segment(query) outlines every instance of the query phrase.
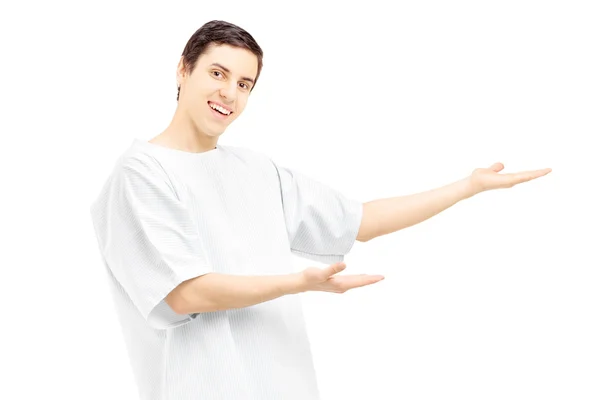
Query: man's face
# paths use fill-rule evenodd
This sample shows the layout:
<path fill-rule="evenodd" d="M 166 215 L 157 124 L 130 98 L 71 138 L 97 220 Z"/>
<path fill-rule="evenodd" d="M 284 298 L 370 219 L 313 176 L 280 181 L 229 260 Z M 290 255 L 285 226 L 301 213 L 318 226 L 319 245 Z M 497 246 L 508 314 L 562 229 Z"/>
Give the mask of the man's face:
<path fill-rule="evenodd" d="M 258 61 L 256 56 L 248 50 L 227 45 L 212 45 L 199 58 L 192 75 L 183 74 L 183 64 L 180 60 L 177 79 L 181 86 L 179 100 L 179 106 L 190 119 L 196 129 L 208 136 L 219 136 L 241 114 L 245 107 L 252 87 L 258 71 Z"/>

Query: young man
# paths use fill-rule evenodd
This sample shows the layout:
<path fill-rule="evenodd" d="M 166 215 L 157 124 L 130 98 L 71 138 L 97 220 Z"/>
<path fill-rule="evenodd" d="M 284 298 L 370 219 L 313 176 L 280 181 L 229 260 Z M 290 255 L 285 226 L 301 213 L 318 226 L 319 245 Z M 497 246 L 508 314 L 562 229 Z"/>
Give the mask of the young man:
<path fill-rule="evenodd" d="M 426 220 L 461 200 L 486 190 L 512 186 L 547 174 L 550 169 L 514 174 L 497 174 L 504 167 L 498 163 L 487 169 L 476 169 L 472 175 L 446 186 L 423 193 L 362 203 L 345 197 L 341 193 L 275 162 L 261 153 L 246 148 L 218 145 L 219 136 L 243 111 L 261 72 L 263 52 L 251 35 L 239 27 L 223 21 L 210 21 L 193 34 L 187 43 L 177 69 L 178 107 L 168 128 L 148 142 L 136 139 L 120 158 L 90 210 L 103 263 L 106 268 L 141 400 L 294 400 L 318 400 L 319 395 L 299 297 L 293 294 L 309 291 L 342 292 L 381 281 L 380 275 L 341 275 L 344 257 L 357 240 L 364 242 Z M 299 273 L 292 272 L 291 253 L 329 265 L 325 268 L 311 267 Z"/>

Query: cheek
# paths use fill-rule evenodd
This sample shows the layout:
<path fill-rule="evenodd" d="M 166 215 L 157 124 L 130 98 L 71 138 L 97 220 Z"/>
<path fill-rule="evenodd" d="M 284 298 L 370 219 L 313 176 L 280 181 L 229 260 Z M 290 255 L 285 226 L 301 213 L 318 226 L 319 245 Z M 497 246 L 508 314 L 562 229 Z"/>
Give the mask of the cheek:
<path fill-rule="evenodd" d="M 206 111 L 203 106 L 207 105 L 205 103 L 203 104 L 202 100 L 198 98 L 194 98 L 189 101 L 186 106 L 188 114 L 189 114 L 191 118 L 196 120 L 201 118 L 205 115 Z"/>
<path fill-rule="evenodd" d="M 239 96 L 237 106 L 238 114 L 242 112 L 245 108 L 248 100 L 246 95 Z"/>

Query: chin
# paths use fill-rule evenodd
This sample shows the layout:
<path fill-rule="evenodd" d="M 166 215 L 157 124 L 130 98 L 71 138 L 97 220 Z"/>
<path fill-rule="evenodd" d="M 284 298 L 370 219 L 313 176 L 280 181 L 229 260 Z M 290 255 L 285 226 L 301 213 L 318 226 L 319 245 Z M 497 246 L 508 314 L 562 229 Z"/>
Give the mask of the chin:
<path fill-rule="evenodd" d="M 215 126 L 215 124 L 211 123 L 208 124 L 204 123 L 195 123 L 196 130 L 205 134 L 206 136 L 211 137 L 217 137 L 224 133 L 226 127 L 220 126 Z"/>
<path fill-rule="evenodd" d="M 225 128 L 221 127 L 222 128 L 208 128 L 206 131 L 207 135 L 213 137 L 218 137 L 224 133 L 226 129 L 226 126 Z"/>

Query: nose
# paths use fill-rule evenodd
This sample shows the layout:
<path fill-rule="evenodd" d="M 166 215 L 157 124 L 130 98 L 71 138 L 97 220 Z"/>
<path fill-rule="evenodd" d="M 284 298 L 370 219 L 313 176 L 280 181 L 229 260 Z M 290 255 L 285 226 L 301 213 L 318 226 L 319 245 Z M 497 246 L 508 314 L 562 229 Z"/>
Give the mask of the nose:
<path fill-rule="evenodd" d="M 237 94 L 237 84 L 235 83 L 227 83 L 221 88 L 220 93 L 222 97 L 225 101 L 230 103 L 234 101 L 235 101 Z"/>

